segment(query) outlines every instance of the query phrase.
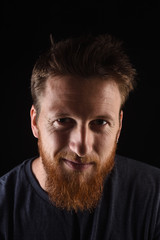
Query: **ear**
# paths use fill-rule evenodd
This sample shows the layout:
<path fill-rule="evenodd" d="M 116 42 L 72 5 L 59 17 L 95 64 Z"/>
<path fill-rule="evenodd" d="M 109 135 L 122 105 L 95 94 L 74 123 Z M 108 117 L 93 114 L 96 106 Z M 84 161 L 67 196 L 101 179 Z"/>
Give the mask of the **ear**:
<path fill-rule="evenodd" d="M 119 127 L 117 135 L 117 144 L 120 136 L 120 135 L 122 127 L 123 116 L 123 112 L 121 109 L 119 120 Z"/>
<path fill-rule="evenodd" d="M 33 105 L 32 106 L 30 112 L 31 122 L 31 126 L 34 137 L 38 138 L 39 133 L 38 130 L 37 121 L 36 116 L 37 118 L 36 111 Z"/>

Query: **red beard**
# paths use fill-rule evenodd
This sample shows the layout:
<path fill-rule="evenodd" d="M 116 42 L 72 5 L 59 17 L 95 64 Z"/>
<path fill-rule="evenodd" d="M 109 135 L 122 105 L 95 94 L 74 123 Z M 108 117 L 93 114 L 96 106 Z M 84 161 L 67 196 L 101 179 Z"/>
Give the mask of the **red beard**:
<path fill-rule="evenodd" d="M 43 165 L 47 176 L 45 185 L 45 189 L 48 194 L 51 201 L 56 207 L 70 211 L 71 210 L 80 211 L 86 210 L 90 210 L 94 209 L 97 205 L 101 197 L 103 189 L 103 184 L 106 177 L 109 174 L 113 167 L 117 144 L 115 143 L 111 152 L 109 156 L 103 164 L 102 164 L 100 159 L 95 156 L 86 157 L 82 158 L 83 163 L 93 163 L 89 173 L 86 171 L 69 171 L 64 167 L 62 159 L 70 159 L 76 162 L 77 156 L 73 153 L 59 152 L 54 158 L 50 157 L 43 147 L 41 139 L 40 137 L 38 141 L 39 150 Z"/>

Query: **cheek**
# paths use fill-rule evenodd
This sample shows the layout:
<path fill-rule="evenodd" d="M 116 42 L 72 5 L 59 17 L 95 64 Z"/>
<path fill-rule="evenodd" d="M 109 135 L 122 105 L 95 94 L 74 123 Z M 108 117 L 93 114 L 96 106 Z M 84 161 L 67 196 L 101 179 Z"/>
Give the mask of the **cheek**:
<path fill-rule="evenodd" d="M 109 135 L 103 134 L 105 135 L 97 136 L 95 139 L 94 149 L 97 154 L 98 154 L 101 159 L 105 158 L 110 155 L 111 151 L 112 151 L 116 141 L 116 134 L 113 134 Z"/>
<path fill-rule="evenodd" d="M 44 143 L 47 148 L 47 150 L 53 154 L 54 156 L 58 153 L 63 149 L 67 147 L 68 143 L 69 136 L 67 134 L 63 134 L 59 132 L 52 132 L 54 133 L 50 133 L 46 134 L 44 139 L 45 143 Z"/>

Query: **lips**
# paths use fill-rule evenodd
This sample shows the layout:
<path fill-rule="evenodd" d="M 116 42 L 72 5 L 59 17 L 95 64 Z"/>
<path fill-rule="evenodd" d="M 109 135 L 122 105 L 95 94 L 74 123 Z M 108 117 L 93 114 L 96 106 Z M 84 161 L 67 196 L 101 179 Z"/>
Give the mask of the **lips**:
<path fill-rule="evenodd" d="M 73 161 L 66 159 L 62 159 L 65 164 L 70 168 L 74 170 L 82 171 L 88 169 L 92 164 L 93 163 L 88 163 L 84 164 L 86 163 L 81 163 Z"/>

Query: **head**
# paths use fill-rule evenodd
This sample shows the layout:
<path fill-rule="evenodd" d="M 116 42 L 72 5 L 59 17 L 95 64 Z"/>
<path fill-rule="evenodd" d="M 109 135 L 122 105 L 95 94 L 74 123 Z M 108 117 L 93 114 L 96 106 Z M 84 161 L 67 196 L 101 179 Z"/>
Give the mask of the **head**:
<path fill-rule="evenodd" d="M 121 43 L 109 35 L 101 35 L 97 37 L 90 36 L 73 39 L 69 39 L 56 43 L 52 43 L 51 48 L 38 59 L 33 70 L 31 81 L 31 88 L 33 101 L 33 105 L 31 109 L 31 116 L 32 130 L 35 137 L 38 138 L 38 144 L 41 163 L 45 171 L 45 189 L 48 193 L 52 202 L 57 206 L 62 208 L 78 210 L 91 209 L 97 205 L 102 193 L 104 180 L 113 168 L 116 149 L 122 126 L 123 113 L 122 108 L 130 92 L 134 87 L 135 70 L 130 63 L 128 58 L 122 49 Z"/>

